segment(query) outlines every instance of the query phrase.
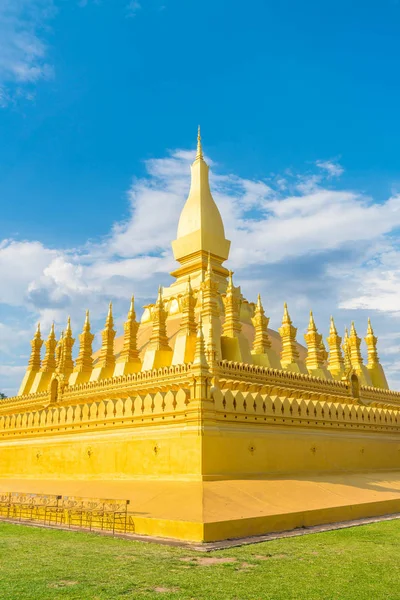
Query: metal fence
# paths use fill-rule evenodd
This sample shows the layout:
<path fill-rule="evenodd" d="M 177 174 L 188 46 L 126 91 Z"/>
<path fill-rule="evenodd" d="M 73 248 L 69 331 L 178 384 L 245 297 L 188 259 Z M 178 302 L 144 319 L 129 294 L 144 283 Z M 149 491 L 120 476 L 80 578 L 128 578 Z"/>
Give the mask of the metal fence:
<path fill-rule="evenodd" d="M 77 529 L 110 531 L 114 533 L 134 533 L 134 528 L 133 514 L 128 512 L 129 500 L 87 498 L 85 497 L 53 495 L 35 494 L 16 492 L 0 492 L 0 518 L 15 521 L 35 522 L 50 526 L 67 527 Z"/>

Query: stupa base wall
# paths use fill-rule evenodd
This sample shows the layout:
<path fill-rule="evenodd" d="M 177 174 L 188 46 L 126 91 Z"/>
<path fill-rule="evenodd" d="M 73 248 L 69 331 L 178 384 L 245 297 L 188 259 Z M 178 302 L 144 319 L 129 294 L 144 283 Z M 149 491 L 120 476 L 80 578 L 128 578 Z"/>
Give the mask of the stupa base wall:
<path fill-rule="evenodd" d="M 172 481 L 107 480 L 99 481 L 16 479 L 0 479 L 0 491 L 12 491 L 72 495 L 101 498 L 105 497 L 130 499 L 130 510 L 133 514 L 135 534 L 197 542 L 208 542 L 252 536 L 310 526 L 383 515 L 400 512 L 400 471 L 381 472 L 371 473 L 320 474 L 312 476 L 259 479 L 225 480 L 208 482 Z"/>
<path fill-rule="evenodd" d="M 84 426 L 71 433 L 55 431 L 51 434 L 34 435 L 24 439 L 8 439 L 0 442 L 0 478 L 25 479 L 39 479 L 59 481 L 62 488 L 62 482 L 70 480 L 116 480 L 123 479 L 134 480 L 178 478 L 176 479 L 201 480 L 201 438 L 198 434 L 198 427 L 181 423 L 158 427 L 115 427 L 111 429 L 84 431 Z"/>
<path fill-rule="evenodd" d="M 202 468 L 203 480 L 254 478 L 269 476 L 281 476 L 286 473 L 309 473 L 314 474 L 322 472 L 336 473 L 349 472 L 363 472 L 400 469 L 400 441 L 397 431 L 376 431 L 351 425 L 334 428 L 329 421 L 317 428 L 307 424 L 295 427 L 286 425 L 284 418 L 281 425 L 272 424 L 266 425 L 250 421 L 250 416 L 246 422 L 240 421 L 233 422 L 219 421 L 217 425 L 206 426 L 203 441 L 203 455 Z"/>
<path fill-rule="evenodd" d="M 212 420 L 201 425 L 192 421 L 153 425 L 118 426 L 118 421 L 110 427 L 84 429 L 85 425 L 65 431 L 58 429 L 29 437 L 9 436 L 0 441 L 0 478 L 32 478 L 64 481 L 73 480 L 116 480 L 124 479 L 142 481 L 155 479 L 183 481 L 205 481 L 273 477 L 285 474 L 363 472 L 400 469 L 400 446 L 398 432 L 382 427 L 382 431 L 349 426 L 334 429 L 329 422 L 317 428 L 307 424 L 303 426 L 287 426 L 283 417 L 280 424 L 258 423 L 253 416 L 253 422 L 241 420 L 232 423 Z"/>

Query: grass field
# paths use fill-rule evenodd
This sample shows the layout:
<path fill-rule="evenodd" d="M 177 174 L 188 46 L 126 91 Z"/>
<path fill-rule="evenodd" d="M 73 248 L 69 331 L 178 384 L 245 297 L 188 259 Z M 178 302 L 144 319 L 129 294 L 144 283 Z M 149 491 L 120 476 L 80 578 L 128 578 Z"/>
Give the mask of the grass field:
<path fill-rule="evenodd" d="M 0 523 L 0 600 L 43 600 L 52 599 L 103 600 L 142 598 L 163 598 L 207 600 L 271 599 L 275 600 L 306 599 L 374 600 L 385 599 L 400 599 L 400 520 L 362 526 L 354 528 L 273 541 L 205 554 L 182 549 L 85 534 Z"/>

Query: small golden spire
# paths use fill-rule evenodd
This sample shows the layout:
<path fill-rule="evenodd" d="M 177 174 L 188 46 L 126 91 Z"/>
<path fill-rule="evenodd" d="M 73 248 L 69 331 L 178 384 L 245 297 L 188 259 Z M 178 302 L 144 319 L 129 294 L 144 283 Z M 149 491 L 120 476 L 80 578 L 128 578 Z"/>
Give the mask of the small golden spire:
<path fill-rule="evenodd" d="M 162 286 L 159 286 L 157 300 L 152 311 L 152 331 L 148 348 L 153 348 L 157 350 L 163 350 L 170 351 L 171 349 L 169 346 L 166 328 L 166 321 L 167 317 L 162 296 Z"/>
<path fill-rule="evenodd" d="M 335 325 L 333 316 L 331 316 L 330 319 L 330 332 L 329 330 L 330 335 L 338 335 L 337 330 Z"/>
<path fill-rule="evenodd" d="M 54 372 L 56 367 L 56 362 L 55 351 L 57 343 L 55 336 L 54 322 L 53 321 L 48 338 L 45 344 L 46 349 L 45 356 L 42 363 L 41 370 L 43 372 Z"/>
<path fill-rule="evenodd" d="M 370 375 L 372 386 L 379 388 L 388 389 L 387 381 L 381 364 L 380 364 L 377 347 L 378 338 L 374 334 L 370 319 L 368 317 L 368 324 L 366 337 L 364 339 L 366 343 L 368 355 L 367 366 Z"/>
<path fill-rule="evenodd" d="M 109 328 L 112 328 L 114 324 L 113 319 L 112 307 L 112 303 L 110 300 L 109 305 L 109 307 L 107 316 L 105 326 Z"/>
<path fill-rule="evenodd" d="M 60 337 L 57 343 L 55 352 L 56 356 L 56 369 L 58 370 L 60 366 L 63 345 L 64 331 L 62 330 L 60 334 Z"/>
<path fill-rule="evenodd" d="M 41 364 L 41 356 L 40 354 L 43 343 L 41 336 L 40 323 L 38 323 L 33 339 L 31 341 L 31 346 L 32 350 L 28 364 L 28 369 L 35 371 L 39 371 Z"/>
<path fill-rule="evenodd" d="M 90 373 L 93 367 L 92 350 L 92 344 L 94 337 L 90 329 L 89 310 L 86 310 L 85 320 L 83 327 L 82 332 L 79 336 L 80 347 L 74 370 L 74 372 L 83 373 Z"/>
<path fill-rule="evenodd" d="M 319 346 L 319 357 L 322 364 L 326 363 L 326 362 L 328 358 L 328 353 L 325 346 L 324 342 L 321 334 L 321 340 Z"/>
<path fill-rule="evenodd" d="M 197 143 L 197 147 L 196 160 L 201 159 L 203 159 L 203 153 L 202 148 L 201 137 L 200 124 L 198 127 Z"/>
<path fill-rule="evenodd" d="M 370 318 L 368 316 L 368 324 L 367 331 L 367 335 L 374 335 L 374 331 L 373 331 Z"/>
<path fill-rule="evenodd" d="M 216 300 L 216 296 L 218 295 L 218 283 L 214 280 L 213 276 L 213 272 L 211 262 L 211 254 L 209 251 L 208 255 L 208 259 L 207 266 L 203 282 L 202 281 L 201 287 L 203 294 L 202 293 L 203 306 L 209 302 L 206 301 L 211 299 Z"/>
<path fill-rule="evenodd" d="M 43 344 L 43 340 L 41 338 L 40 323 L 38 323 L 35 333 L 30 343 L 31 345 L 31 351 L 27 369 L 17 395 L 21 396 L 29 393 L 36 379 L 37 374 L 41 369 L 41 348 Z"/>
<path fill-rule="evenodd" d="M 312 310 L 310 310 L 310 317 L 309 321 L 308 330 L 309 331 L 317 332 L 317 330 L 313 316 Z"/>
<path fill-rule="evenodd" d="M 132 295 L 126 322 L 124 324 L 124 338 L 123 347 L 117 362 L 134 363 L 137 365 L 139 364 L 139 352 L 137 348 L 137 333 L 139 328 L 139 324 L 136 320 L 136 315 L 134 305 L 134 296 Z"/>
<path fill-rule="evenodd" d="M 354 320 L 351 324 L 350 334 L 348 338 L 348 343 L 350 351 L 350 357 L 351 367 L 357 371 L 362 371 L 363 365 L 363 359 L 361 353 L 360 347 L 361 343 L 361 338 L 358 337 L 355 327 Z"/>
<path fill-rule="evenodd" d="M 279 330 L 282 342 L 281 361 L 283 368 L 286 368 L 299 360 L 299 354 L 296 340 L 297 328 L 293 326 L 288 310 L 286 301 L 284 304 L 284 312 L 282 321 L 282 325 Z"/>
<path fill-rule="evenodd" d="M 213 276 L 211 261 L 211 253 L 208 251 L 208 263 L 205 275 L 200 287 L 201 293 L 201 311 L 203 323 L 203 327 L 209 366 L 213 365 L 217 357 L 218 361 L 221 357 L 221 333 L 220 306 L 219 302 L 220 296 L 218 283 Z"/>
<path fill-rule="evenodd" d="M 163 289 L 161 285 L 159 285 L 158 288 L 156 301 L 154 305 L 156 307 L 164 306 L 163 305 L 163 299 L 162 295 L 163 293 Z"/>
<path fill-rule="evenodd" d="M 112 302 L 110 302 L 107 316 L 105 324 L 105 327 L 102 332 L 102 344 L 98 361 L 95 368 L 103 368 L 109 373 L 115 365 L 114 344 L 114 340 L 116 333 L 113 327 L 114 323 L 113 321 L 112 306 Z"/>
<path fill-rule="evenodd" d="M 208 361 L 209 364 L 212 365 L 215 363 L 217 356 L 215 338 L 216 338 L 214 324 L 214 320 L 210 318 L 209 325 L 209 337 L 206 350 L 207 351 Z"/>
<path fill-rule="evenodd" d="M 187 335 L 195 335 L 196 333 L 195 310 L 196 300 L 193 293 L 190 276 L 189 275 L 186 289 L 186 293 L 181 302 L 182 318 L 180 324 L 180 333 Z"/>
<path fill-rule="evenodd" d="M 370 318 L 368 318 L 368 323 L 367 332 L 365 340 L 367 346 L 368 356 L 368 367 L 372 368 L 379 363 L 379 359 L 377 351 L 377 338 L 374 334 L 371 323 Z"/>
<path fill-rule="evenodd" d="M 343 351 L 344 361 L 344 365 L 346 372 L 350 370 L 351 368 L 350 350 L 349 341 L 349 334 L 348 329 L 346 326 L 345 329 L 342 347 Z"/>
<path fill-rule="evenodd" d="M 291 325 L 292 323 L 288 310 L 287 304 L 285 301 L 284 306 L 284 310 L 282 322 L 282 325 L 287 325 L 285 324 Z"/>
<path fill-rule="evenodd" d="M 194 354 L 193 364 L 202 367 L 207 367 L 208 369 L 208 364 L 206 355 L 204 333 L 203 335 L 202 318 L 200 314 L 199 320 L 196 339 L 195 353 Z"/>
<path fill-rule="evenodd" d="M 239 295 L 233 284 L 232 271 L 229 271 L 228 284 L 224 300 L 225 312 L 225 320 L 223 328 L 223 335 L 229 337 L 236 337 L 241 332 L 240 311 L 241 300 Z"/>
<path fill-rule="evenodd" d="M 74 368 L 74 364 L 72 356 L 72 349 L 75 341 L 72 336 L 71 321 L 69 316 L 67 322 L 67 326 L 62 338 L 60 339 L 61 347 L 58 358 L 57 371 L 58 369 L 59 373 L 67 377 L 72 373 Z"/>
<path fill-rule="evenodd" d="M 130 306 L 128 314 L 128 320 L 131 319 L 135 319 L 136 317 L 135 311 L 134 308 L 134 296 L 132 293 Z"/>
<path fill-rule="evenodd" d="M 328 369 L 333 377 L 339 380 L 343 377 L 345 370 L 345 366 L 341 349 L 341 345 L 342 339 L 338 334 L 334 321 L 333 317 L 331 315 L 330 320 L 330 326 L 329 335 L 326 339 L 329 345 L 329 354 Z M 346 341 L 343 345 L 344 349 L 346 345 Z M 345 353 L 346 356 L 346 350 Z"/>
<path fill-rule="evenodd" d="M 227 291 L 232 291 L 233 289 L 233 272 L 230 270 L 228 273 L 228 284 Z"/>
<path fill-rule="evenodd" d="M 208 259 L 206 273 L 206 277 L 207 279 L 211 279 L 212 275 L 211 256 L 210 251 L 208 254 Z"/>
<path fill-rule="evenodd" d="M 84 332 L 89 331 L 90 333 L 90 323 L 89 314 L 89 310 L 86 310 L 85 320 L 84 323 L 83 330 Z"/>
<path fill-rule="evenodd" d="M 265 354 L 271 346 L 268 334 L 268 330 L 269 318 L 265 316 L 265 312 L 262 304 L 260 295 L 259 293 L 253 318 L 252 316 L 252 321 L 255 331 L 255 335 L 253 345 L 253 354 Z"/>
<path fill-rule="evenodd" d="M 361 385 L 365 385 L 369 386 L 372 385 L 371 377 L 369 371 L 365 365 L 363 364 L 363 360 L 360 348 L 361 344 L 361 338 L 357 334 L 354 323 L 353 321 L 352 323 L 349 336 L 347 340 L 347 344 L 349 356 L 350 366 L 356 373 L 360 380 Z"/>
<path fill-rule="evenodd" d="M 304 337 L 307 344 L 307 348 L 308 350 L 306 360 L 305 360 L 307 368 L 310 372 L 319 369 L 323 368 L 323 355 L 321 351 L 322 335 L 318 333 L 314 320 L 312 311 L 310 311 L 310 317 L 309 322 L 308 329 Z M 325 348 L 322 349 L 325 351 Z"/>

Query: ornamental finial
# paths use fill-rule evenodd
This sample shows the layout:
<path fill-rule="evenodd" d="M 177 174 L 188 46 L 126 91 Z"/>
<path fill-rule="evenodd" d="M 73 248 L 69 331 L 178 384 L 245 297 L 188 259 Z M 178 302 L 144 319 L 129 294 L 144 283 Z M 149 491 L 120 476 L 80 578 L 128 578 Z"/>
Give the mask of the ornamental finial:
<path fill-rule="evenodd" d="M 126 374 L 136 372 L 140 369 L 141 363 L 139 357 L 139 352 L 137 346 L 137 333 L 139 328 L 139 324 L 136 320 L 136 315 L 134 305 L 134 296 L 132 295 L 129 309 L 127 319 L 124 324 L 124 330 L 123 347 L 119 357 L 117 360 L 117 368 L 114 374 Z"/>
<path fill-rule="evenodd" d="M 132 294 L 131 298 L 130 307 L 128 313 L 128 320 L 131 320 L 136 318 L 135 310 L 134 305 L 134 295 Z"/>
<path fill-rule="evenodd" d="M 79 336 L 80 346 L 78 355 L 75 364 L 74 371 L 72 375 L 72 384 L 87 382 L 89 380 L 93 366 L 93 360 L 92 356 L 93 352 L 92 347 L 94 336 L 91 332 L 90 325 L 89 310 L 86 310 L 85 319 L 82 332 Z"/>
<path fill-rule="evenodd" d="M 388 389 L 387 381 L 381 364 L 380 363 L 377 348 L 377 344 L 378 338 L 374 334 L 370 319 L 368 317 L 368 325 L 366 337 L 364 339 L 367 346 L 368 357 L 367 368 L 370 375 L 373 387 Z"/>
<path fill-rule="evenodd" d="M 67 321 L 66 333 L 68 334 L 72 332 L 71 329 L 71 319 L 69 315 Z"/>
<path fill-rule="evenodd" d="M 337 335 L 337 331 L 334 320 L 333 316 L 331 316 L 330 319 L 330 329 L 329 333 L 333 335 Z"/>
<path fill-rule="evenodd" d="M 55 326 L 53 321 L 46 343 L 45 344 L 46 350 L 44 358 L 41 367 L 41 372 L 53 373 L 56 367 L 55 350 L 57 342 L 55 336 Z M 35 391 L 39 391 L 37 388 Z M 38 386 L 39 389 L 39 383 Z"/>
<path fill-rule="evenodd" d="M 86 310 L 86 314 L 84 324 L 83 331 L 90 331 L 90 323 L 89 314 L 89 310 Z"/>
<path fill-rule="evenodd" d="M 208 256 L 207 268 L 206 270 L 205 279 L 211 279 L 212 277 L 212 273 L 211 258 L 211 254 L 209 251 Z"/>
<path fill-rule="evenodd" d="M 271 346 L 268 334 L 268 330 L 269 318 L 265 316 L 260 294 L 258 294 L 257 301 L 252 321 L 255 331 L 255 335 L 253 345 L 253 354 L 266 354 Z"/>
<path fill-rule="evenodd" d="M 338 334 L 333 317 L 332 315 L 330 318 L 330 326 L 329 335 L 326 339 L 329 345 L 329 354 L 328 369 L 334 379 L 341 379 L 345 373 L 345 368 L 341 346 L 342 338 Z"/>
<path fill-rule="evenodd" d="M 198 127 L 197 143 L 197 147 L 196 160 L 199 159 L 203 159 L 203 153 L 202 148 L 201 137 L 200 124 Z"/>
<path fill-rule="evenodd" d="M 193 363 L 196 366 L 208 368 L 208 364 L 206 355 L 205 342 L 202 323 L 202 318 L 201 314 L 200 314 L 197 332 L 195 350 L 194 356 Z"/>
<path fill-rule="evenodd" d="M 227 291 L 232 292 L 233 292 L 233 272 L 231 271 L 229 271 L 228 278 L 228 284 Z"/>
<path fill-rule="evenodd" d="M 310 312 L 310 316 L 308 328 L 309 331 L 317 331 L 317 330 L 314 319 L 313 314 L 311 309 Z"/>
<path fill-rule="evenodd" d="M 287 304 L 285 301 L 284 306 L 284 310 L 282 322 L 282 325 L 288 324 L 291 325 L 292 323 L 288 310 Z"/>
<path fill-rule="evenodd" d="M 374 335 L 374 332 L 372 328 L 371 322 L 369 316 L 368 319 L 368 324 L 367 331 L 367 335 Z"/>

